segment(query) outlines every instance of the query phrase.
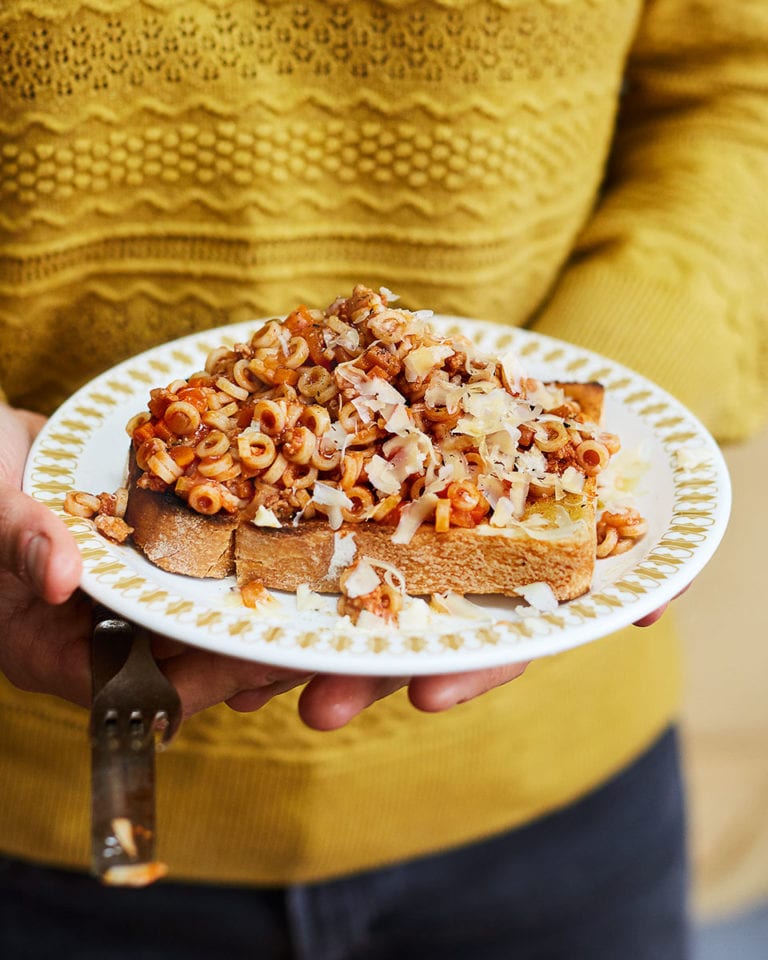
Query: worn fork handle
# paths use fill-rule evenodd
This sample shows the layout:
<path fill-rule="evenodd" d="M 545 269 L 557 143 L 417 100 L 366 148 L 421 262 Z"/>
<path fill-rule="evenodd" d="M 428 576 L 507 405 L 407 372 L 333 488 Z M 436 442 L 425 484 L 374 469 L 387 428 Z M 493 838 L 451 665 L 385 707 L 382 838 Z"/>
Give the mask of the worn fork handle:
<path fill-rule="evenodd" d="M 176 691 L 160 669 L 151 651 L 151 636 L 148 631 L 111 615 L 95 624 L 92 648 L 92 670 L 94 693 L 91 711 L 91 733 L 95 734 L 104 721 L 113 721 L 113 732 L 116 737 L 122 736 L 130 740 L 132 747 L 137 748 L 149 737 L 160 734 L 159 746 L 166 745 L 177 732 L 181 718 L 181 703 Z M 130 711 L 126 717 L 126 708 Z"/>
<path fill-rule="evenodd" d="M 94 611 L 92 646 L 93 699 L 91 709 L 91 829 L 92 867 L 94 874 L 107 884 L 142 886 L 164 875 L 165 867 L 154 859 L 155 839 L 155 759 L 156 734 L 162 731 L 162 741 L 167 743 L 179 727 L 181 712 L 178 694 L 159 668 L 152 654 L 150 633 L 122 619 L 102 607 Z"/>
<path fill-rule="evenodd" d="M 101 690 L 120 670 L 126 663 L 131 649 L 133 638 L 133 630 L 131 624 L 99 604 L 94 604 L 92 615 L 91 668 L 92 688 L 92 697 L 94 701 Z"/>

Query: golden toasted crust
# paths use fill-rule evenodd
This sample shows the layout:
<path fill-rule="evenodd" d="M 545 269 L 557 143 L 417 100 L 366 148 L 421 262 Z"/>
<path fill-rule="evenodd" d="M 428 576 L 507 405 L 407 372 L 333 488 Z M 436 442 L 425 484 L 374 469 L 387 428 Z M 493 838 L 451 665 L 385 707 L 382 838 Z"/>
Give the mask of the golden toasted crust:
<path fill-rule="evenodd" d="M 369 522 L 346 524 L 337 532 L 341 538 L 353 534 L 356 555 L 390 563 L 403 574 L 409 595 L 452 591 L 467 594 L 514 594 L 517 587 L 540 581 L 548 583 L 559 601 L 573 599 L 589 589 L 595 563 L 595 483 L 588 479 L 584 495 L 564 503 L 572 521 L 560 539 L 537 539 L 517 529 L 501 531 L 486 525 L 471 529 L 457 527 L 439 534 L 430 526 L 421 526 L 406 546 L 392 543 L 393 527 Z M 337 592 L 342 568 L 334 554 L 338 539 L 326 520 L 301 521 L 296 527 L 264 528 L 228 515 L 202 516 L 173 494 L 154 492 L 137 487 L 138 468 L 131 454 L 127 521 L 134 529 L 133 540 L 151 562 L 167 571 L 197 577 L 224 577 L 236 572 L 239 585 L 260 579 L 267 588 L 294 592 L 302 583 L 319 592 Z M 600 422 L 604 392 L 600 384 L 563 384 L 568 395 L 579 402 L 587 419 Z M 552 501 L 542 500 L 528 506 L 524 520 L 535 514 L 551 516 L 556 507 Z M 349 564 L 352 550 L 343 551 Z"/>
<path fill-rule="evenodd" d="M 603 414 L 605 388 L 597 381 L 579 383 L 567 382 L 557 382 L 556 385 L 563 388 L 567 398 L 575 401 L 579 404 L 582 413 L 587 421 L 597 424 L 601 422 Z"/>
<path fill-rule="evenodd" d="M 170 493 L 159 493 L 139 487 L 135 482 L 139 473 L 132 450 L 129 468 L 129 493 L 126 520 L 133 529 L 132 540 L 150 561 L 163 570 L 199 578 L 223 578 L 235 572 L 234 549 L 234 532 L 238 523 L 237 518 L 226 515 L 204 516 L 190 509 L 182 500 Z"/>
<path fill-rule="evenodd" d="M 414 595 L 451 591 L 467 594 L 491 594 L 514 595 L 517 587 L 540 581 L 548 582 L 559 601 L 571 599 L 589 590 L 595 557 L 595 527 L 593 502 L 586 498 L 568 508 L 572 520 L 580 522 L 559 540 L 539 540 L 516 531 L 500 531 L 487 525 L 472 529 L 456 528 L 437 534 L 432 527 L 421 526 L 407 545 L 392 543 L 393 528 L 372 523 L 343 524 L 337 536 L 326 521 L 309 521 L 292 528 L 266 529 L 244 522 L 236 531 L 235 562 L 239 585 L 259 579 L 269 588 L 294 592 L 301 583 L 318 592 L 338 592 L 342 568 L 333 559 L 338 538 L 354 537 L 355 554 L 394 565 L 405 578 L 406 593 Z M 549 501 L 534 505 L 526 515 L 547 514 L 553 509 Z"/>

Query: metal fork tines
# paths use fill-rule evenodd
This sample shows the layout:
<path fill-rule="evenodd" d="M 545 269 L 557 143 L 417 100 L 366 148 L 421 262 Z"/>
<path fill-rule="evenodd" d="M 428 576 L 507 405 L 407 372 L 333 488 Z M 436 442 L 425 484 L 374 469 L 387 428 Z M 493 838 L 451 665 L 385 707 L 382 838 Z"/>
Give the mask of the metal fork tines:
<path fill-rule="evenodd" d="M 92 753 L 92 867 L 95 874 L 108 884 L 145 885 L 166 872 L 155 860 L 155 748 L 168 744 L 178 728 L 181 716 L 180 700 L 176 691 L 160 670 L 152 654 L 150 633 L 100 610 L 93 631 L 92 660 L 94 693 L 90 726 Z"/>

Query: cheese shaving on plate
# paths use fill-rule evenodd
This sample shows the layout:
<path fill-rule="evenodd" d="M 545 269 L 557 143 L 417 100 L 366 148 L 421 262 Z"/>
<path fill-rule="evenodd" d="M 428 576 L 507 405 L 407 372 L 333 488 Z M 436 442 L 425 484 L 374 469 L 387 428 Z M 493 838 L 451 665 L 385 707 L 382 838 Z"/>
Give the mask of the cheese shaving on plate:
<path fill-rule="evenodd" d="M 556 611 L 559 604 L 551 587 L 546 582 L 536 582 L 516 588 L 515 592 L 520 596 L 535 609 L 540 612 L 547 613 L 551 613 Z"/>
<path fill-rule="evenodd" d="M 352 599 L 370 594 L 378 587 L 382 581 L 367 558 L 361 557 L 345 578 L 344 589 L 345 595 Z"/>
<path fill-rule="evenodd" d="M 296 589 L 296 609 L 300 612 L 329 612 L 329 604 L 323 596 L 311 590 L 308 584 L 299 584 Z"/>
<path fill-rule="evenodd" d="M 482 607 L 470 601 L 464 596 L 452 591 L 433 595 L 431 602 L 432 608 L 439 612 L 472 620 L 488 620 L 493 619 L 490 613 Z"/>

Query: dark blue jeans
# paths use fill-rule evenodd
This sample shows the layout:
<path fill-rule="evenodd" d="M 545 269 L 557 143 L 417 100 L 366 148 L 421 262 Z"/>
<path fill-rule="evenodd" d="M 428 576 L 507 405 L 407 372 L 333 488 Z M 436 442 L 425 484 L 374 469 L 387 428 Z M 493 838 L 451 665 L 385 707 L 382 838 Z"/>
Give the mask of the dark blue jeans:
<path fill-rule="evenodd" d="M 271 890 L 164 883 L 140 890 L 107 889 L 86 876 L 0 859 L 0 956 L 5 960 L 155 960 L 408 960 L 684 960 L 687 956 L 686 885 L 683 807 L 676 734 L 670 730 L 632 766 L 580 802 L 519 830 L 446 853 L 321 884 Z"/>

